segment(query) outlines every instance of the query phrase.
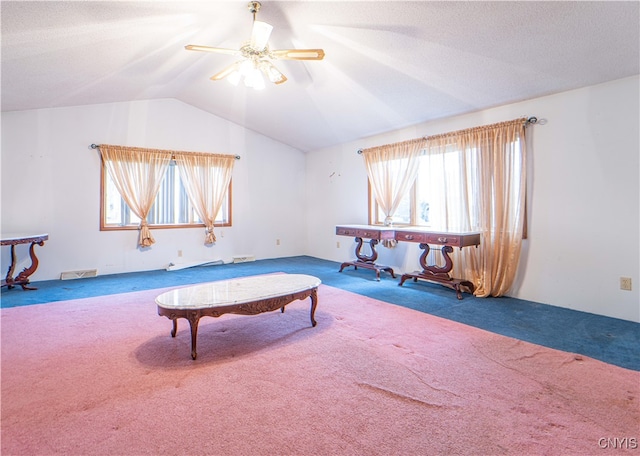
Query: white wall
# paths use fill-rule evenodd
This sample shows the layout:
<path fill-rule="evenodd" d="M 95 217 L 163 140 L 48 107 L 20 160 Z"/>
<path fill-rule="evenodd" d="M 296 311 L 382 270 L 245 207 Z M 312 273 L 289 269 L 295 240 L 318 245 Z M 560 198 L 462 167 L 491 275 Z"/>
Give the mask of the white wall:
<path fill-rule="evenodd" d="M 160 269 L 177 260 L 178 249 L 183 251 L 183 261 L 221 259 L 227 262 L 236 254 L 254 254 L 258 259 L 298 255 L 305 250 L 305 220 L 299 215 L 305 212 L 304 189 L 305 157 L 302 152 L 174 100 L 160 100 L 2 113 L 1 190 L 2 213 L 1 232 L 48 232 L 50 237 L 43 247 L 35 247 L 40 264 L 31 281 L 57 279 L 63 271 L 97 268 L 100 274 Z M 204 228 L 152 230 L 157 243 L 144 250 L 137 248 L 137 231 L 99 231 L 100 169 L 99 153 L 88 146 L 102 143 L 166 149 L 223 153 L 242 156 L 235 164 L 232 184 L 233 226 L 215 230 L 218 240 L 214 246 L 204 246 Z M 16 248 L 20 261 L 15 274 L 31 263 L 27 258 L 27 245 Z M 9 264 L 9 248 L 2 247 L 2 270 L 5 275 Z"/>
<path fill-rule="evenodd" d="M 640 112 L 640 78 L 633 77 L 600 85 L 432 122 L 307 154 L 308 217 L 309 255 L 342 262 L 354 258 L 353 239 L 335 235 L 335 224 L 367 223 L 367 178 L 358 149 L 528 116 L 546 120 L 546 125 L 536 125 L 528 131 L 532 146 L 528 158 L 529 238 L 524 244 L 517 282 L 509 295 L 523 299 L 640 322 L 640 190 L 639 186 L 640 150 L 639 138 Z M 401 243 L 395 250 L 379 248 L 379 262 L 392 266 L 401 272 L 419 269 L 417 245 Z M 633 278 L 632 292 L 619 290 L 620 276 Z"/>
<path fill-rule="evenodd" d="M 367 223 L 367 179 L 357 149 L 532 115 L 548 121 L 529 130 L 532 146 L 529 157 L 529 240 L 525 241 L 517 283 L 510 295 L 525 299 L 640 322 L 640 290 L 639 77 L 635 77 L 421 125 L 306 154 L 172 99 L 2 113 L 1 186 L 1 231 L 47 231 L 51 240 L 37 249 L 40 265 L 32 280 L 57 279 L 63 271 L 97 268 L 100 274 L 160 269 L 177 260 L 177 250 L 183 250 L 185 260 L 229 260 L 235 254 L 252 254 L 261 259 L 305 254 L 336 261 L 353 259 L 353 239 L 335 236 L 335 224 Z M 90 143 L 106 143 L 147 147 L 237 154 L 243 156 L 235 165 L 233 180 L 233 227 L 217 229 L 218 243 L 206 248 L 202 229 L 153 230 L 157 243 L 143 251 L 136 247 L 137 231 L 99 232 L 99 184 L 100 162 L 98 152 L 89 148 Z M 380 248 L 380 262 L 394 266 L 400 272 L 418 269 L 418 247 L 403 242 L 394 250 Z M 619 290 L 619 276 L 632 277 L 634 291 Z M 2 272 L 8 268 L 8 249 L 2 248 Z M 29 265 L 23 258 L 15 272 Z M 27 249 L 22 245 L 17 252 L 24 258 Z"/>

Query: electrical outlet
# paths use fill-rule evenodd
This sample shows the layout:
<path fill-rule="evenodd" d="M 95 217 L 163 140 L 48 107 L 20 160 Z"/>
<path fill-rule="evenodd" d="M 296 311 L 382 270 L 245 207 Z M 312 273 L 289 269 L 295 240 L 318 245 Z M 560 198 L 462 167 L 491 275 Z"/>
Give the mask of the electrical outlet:
<path fill-rule="evenodd" d="M 280 243 L 280 239 L 276 239 L 276 245 L 278 245 L 279 247 Z"/>
<path fill-rule="evenodd" d="M 183 254 L 182 250 L 178 250 L 178 257 L 182 257 L 183 255 Z"/>
<path fill-rule="evenodd" d="M 628 277 L 620 277 L 620 288 L 621 290 L 630 291 L 632 290 L 632 279 Z"/>
<path fill-rule="evenodd" d="M 340 248 L 340 243 L 338 240 L 336 243 L 336 247 L 339 248 Z"/>

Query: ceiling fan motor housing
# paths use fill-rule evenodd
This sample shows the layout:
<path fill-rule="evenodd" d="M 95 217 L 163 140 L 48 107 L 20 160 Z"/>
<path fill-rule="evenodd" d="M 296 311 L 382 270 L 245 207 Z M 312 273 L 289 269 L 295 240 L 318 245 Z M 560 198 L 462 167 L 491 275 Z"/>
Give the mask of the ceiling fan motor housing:
<path fill-rule="evenodd" d="M 248 7 L 249 11 L 254 15 L 254 19 L 255 21 L 255 16 L 260 9 L 261 5 L 261 3 L 259 2 L 249 2 Z"/>

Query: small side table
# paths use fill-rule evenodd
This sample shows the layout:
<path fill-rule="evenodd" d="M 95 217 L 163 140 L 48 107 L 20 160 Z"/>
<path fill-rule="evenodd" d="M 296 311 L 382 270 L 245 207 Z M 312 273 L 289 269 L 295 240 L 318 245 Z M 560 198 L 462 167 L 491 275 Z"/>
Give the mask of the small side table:
<path fill-rule="evenodd" d="M 44 245 L 44 241 L 48 240 L 48 234 L 26 235 L 3 235 L 0 241 L 1 246 L 9 245 L 11 249 L 11 262 L 6 277 L 1 284 L 2 287 L 6 286 L 10 289 L 17 285 L 21 286 L 23 290 L 36 290 L 36 287 L 28 287 L 29 282 L 29 278 L 36 270 L 39 263 L 34 251 L 35 244 L 42 246 Z M 21 244 L 30 244 L 29 253 L 31 260 L 31 265 L 18 274 L 15 278 L 13 276 L 16 264 L 16 259 L 15 246 Z"/>

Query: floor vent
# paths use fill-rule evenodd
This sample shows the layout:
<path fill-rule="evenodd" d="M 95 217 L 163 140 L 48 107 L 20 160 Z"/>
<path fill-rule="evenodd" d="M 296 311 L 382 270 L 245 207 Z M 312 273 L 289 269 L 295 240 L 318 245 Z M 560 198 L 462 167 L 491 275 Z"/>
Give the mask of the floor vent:
<path fill-rule="evenodd" d="M 60 279 L 63 280 L 68 280 L 84 278 L 95 277 L 97 276 L 97 269 L 87 269 L 89 270 L 84 270 L 72 271 L 62 272 Z"/>
<path fill-rule="evenodd" d="M 238 256 L 233 256 L 233 263 L 239 263 L 250 262 L 255 261 L 255 256 L 253 255 L 236 255 Z"/>

